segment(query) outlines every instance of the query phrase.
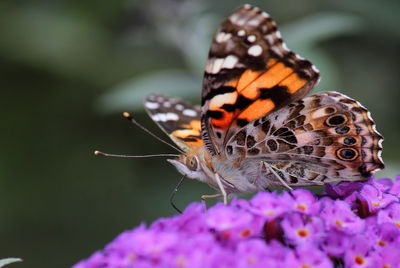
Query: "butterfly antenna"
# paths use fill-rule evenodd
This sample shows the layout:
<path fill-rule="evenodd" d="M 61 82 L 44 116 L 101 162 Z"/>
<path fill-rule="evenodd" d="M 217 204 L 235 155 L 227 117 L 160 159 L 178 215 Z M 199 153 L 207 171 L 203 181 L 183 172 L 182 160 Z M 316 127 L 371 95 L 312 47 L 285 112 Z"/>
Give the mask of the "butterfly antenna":
<path fill-rule="evenodd" d="M 130 121 L 145 132 L 154 138 L 163 143 L 167 145 L 181 153 L 185 153 L 182 150 L 175 146 L 162 139 L 150 131 L 139 123 L 134 119 L 133 118 L 128 112 L 124 112 L 123 114 L 123 118 L 124 117 Z"/>
<path fill-rule="evenodd" d="M 179 155 L 177 154 L 160 154 L 142 155 L 129 155 L 113 154 L 105 153 L 97 150 L 93 153 L 98 156 L 110 157 L 129 158 L 142 158 L 161 157 L 179 157 Z"/>
<path fill-rule="evenodd" d="M 175 205 L 174 200 L 175 196 L 184 180 L 185 176 L 182 176 L 182 177 L 174 189 L 170 196 L 170 203 L 175 210 L 179 213 L 182 214 L 182 211 Z"/>

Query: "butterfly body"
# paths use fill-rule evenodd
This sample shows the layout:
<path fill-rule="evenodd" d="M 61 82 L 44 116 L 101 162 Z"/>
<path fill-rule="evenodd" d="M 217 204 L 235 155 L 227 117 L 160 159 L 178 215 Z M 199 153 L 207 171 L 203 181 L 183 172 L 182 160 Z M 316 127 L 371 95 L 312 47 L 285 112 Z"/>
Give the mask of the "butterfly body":
<path fill-rule="evenodd" d="M 201 107 L 191 105 L 177 99 L 165 97 L 161 95 L 150 95 L 146 101 L 145 107 L 152 118 L 171 138 L 180 147 L 183 152 L 179 159 L 168 160 L 183 174 L 190 178 L 198 179 L 221 191 L 224 196 L 236 192 L 255 192 L 271 186 L 297 186 L 320 185 L 328 182 L 364 180 L 377 170 L 384 167 L 380 156 L 383 137 L 375 130 L 375 124 L 366 108 L 356 101 L 342 94 L 335 92 L 328 92 L 305 96 L 319 80 L 319 71 L 307 60 L 302 58 L 288 49 L 281 38 L 275 23 L 268 14 L 257 8 L 245 5 L 234 12 L 224 21 L 213 39 L 204 75 Z"/>

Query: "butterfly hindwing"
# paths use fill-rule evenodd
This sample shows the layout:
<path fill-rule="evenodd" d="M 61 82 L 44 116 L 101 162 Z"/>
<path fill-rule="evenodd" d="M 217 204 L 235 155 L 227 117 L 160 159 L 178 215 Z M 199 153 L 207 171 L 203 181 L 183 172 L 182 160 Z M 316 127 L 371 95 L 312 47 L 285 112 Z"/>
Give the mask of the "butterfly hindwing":
<path fill-rule="evenodd" d="M 382 137 L 375 129 L 375 125 L 368 112 L 360 103 L 342 94 L 334 92 L 327 92 L 306 97 L 264 117 L 243 128 L 227 142 L 226 151 L 230 162 L 241 158 L 244 169 L 248 169 L 249 163 L 257 163 L 255 168 L 259 173 L 257 177 L 275 180 L 275 184 L 281 184 L 283 180 L 286 184 L 297 186 L 319 184 L 341 180 L 350 181 L 361 180 L 369 177 L 375 170 L 383 168 L 383 163 L 380 157 Z M 275 176 L 268 177 L 272 172 Z"/>
<path fill-rule="evenodd" d="M 162 95 L 150 95 L 145 102 L 145 106 L 146 110 L 154 121 L 158 124 L 161 129 L 168 134 L 173 141 L 182 149 L 186 151 L 191 146 L 202 146 L 203 144 L 200 133 L 201 133 L 200 126 L 200 109 L 198 106 L 194 106 L 174 98 L 169 98 Z"/>
<path fill-rule="evenodd" d="M 319 73 L 311 63 L 287 49 L 274 22 L 268 14 L 257 8 L 245 5 L 234 12 L 225 20 L 213 39 L 204 75 L 202 98 L 202 135 L 205 145 L 211 154 L 218 154 L 226 141 L 240 128 L 253 121 L 292 102 L 302 98 L 312 89 L 319 79 Z"/>

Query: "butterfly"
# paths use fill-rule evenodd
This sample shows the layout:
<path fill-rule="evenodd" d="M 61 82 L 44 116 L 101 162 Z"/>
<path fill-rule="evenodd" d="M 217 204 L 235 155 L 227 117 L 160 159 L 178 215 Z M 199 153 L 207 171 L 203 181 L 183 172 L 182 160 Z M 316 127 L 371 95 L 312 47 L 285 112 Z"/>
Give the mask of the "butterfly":
<path fill-rule="evenodd" d="M 205 68 L 201 100 L 201 107 L 192 105 L 175 98 L 171 98 L 161 95 L 150 95 L 145 102 L 145 108 L 151 117 L 182 151 L 178 159 L 168 159 L 179 171 L 187 177 L 206 183 L 221 193 L 209 197 L 222 196 L 226 204 L 228 194 L 235 193 L 260 191 L 272 186 L 282 186 L 286 187 L 320 185 L 330 182 L 364 180 L 376 171 L 384 167 L 381 155 L 383 138 L 377 131 L 369 111 L 358 102 L 340 93 L 330 91 L 306 96 L 319 81 L 319 72 L 312 63 L 288 49 L 282 39 L 276 24 L 268 14 L 256 7 L 244 5 L 227 17 L 214 36 Z"/>

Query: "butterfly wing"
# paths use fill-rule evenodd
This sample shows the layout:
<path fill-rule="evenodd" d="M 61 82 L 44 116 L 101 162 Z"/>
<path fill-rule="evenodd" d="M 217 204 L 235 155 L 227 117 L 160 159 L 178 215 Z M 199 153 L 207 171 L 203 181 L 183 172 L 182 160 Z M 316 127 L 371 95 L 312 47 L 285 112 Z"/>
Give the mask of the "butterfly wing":
<path fill-rule="evenodd" d="M 286 105 L 303 97 L 312 89 L 319 79 L 319 73 L 311 63 L 288 50 L 282 39 L 275 23 L 268 14 L 257 8 L 246 5 L 233 12 L 222 24 L 213 40 L 205 70 L 202 97 L 202 137 L 206 147 L 212 155 L 219 154 L 225 143 L 238 129 L 255 120 L 281 108 Z"/>
<path fill-rule="evenodd" d="M 179 147 L 185 151 L 187 151 L 190 146 L 202 146 L 203 144 L 201 137 L 200 122 L 200 107 L 189 104 L 174 98 L 170 98 L 160 95 L 150 95 L 146 100 L 144 105 L 147 112 L 157 124 Z"/>
<path fill-rule="evenodd" d="M 269 180 L 273 184 L 282 185 L 282 181 L 288 185 L 302 186 L 320 184 L 333 181 L 352 181 L 361 180 L 368 177 L 375 171 L 384 167 L 381 156 L 383 137 L 375 130 L 375 124 L 367 110 L 358 102 L 342 94 L 334 92 L 327 92 L 306 97 L 264 117 L 243 128 L 227 142 L 226 153 L 231 161 L 242 159 L 241 172 L 256 172 L 252 175 L 246 174 L 245 177 L 251 178 L 261 178 L 260 182 Z M 249 165 L 255 166 L 249 169 Z"/>

